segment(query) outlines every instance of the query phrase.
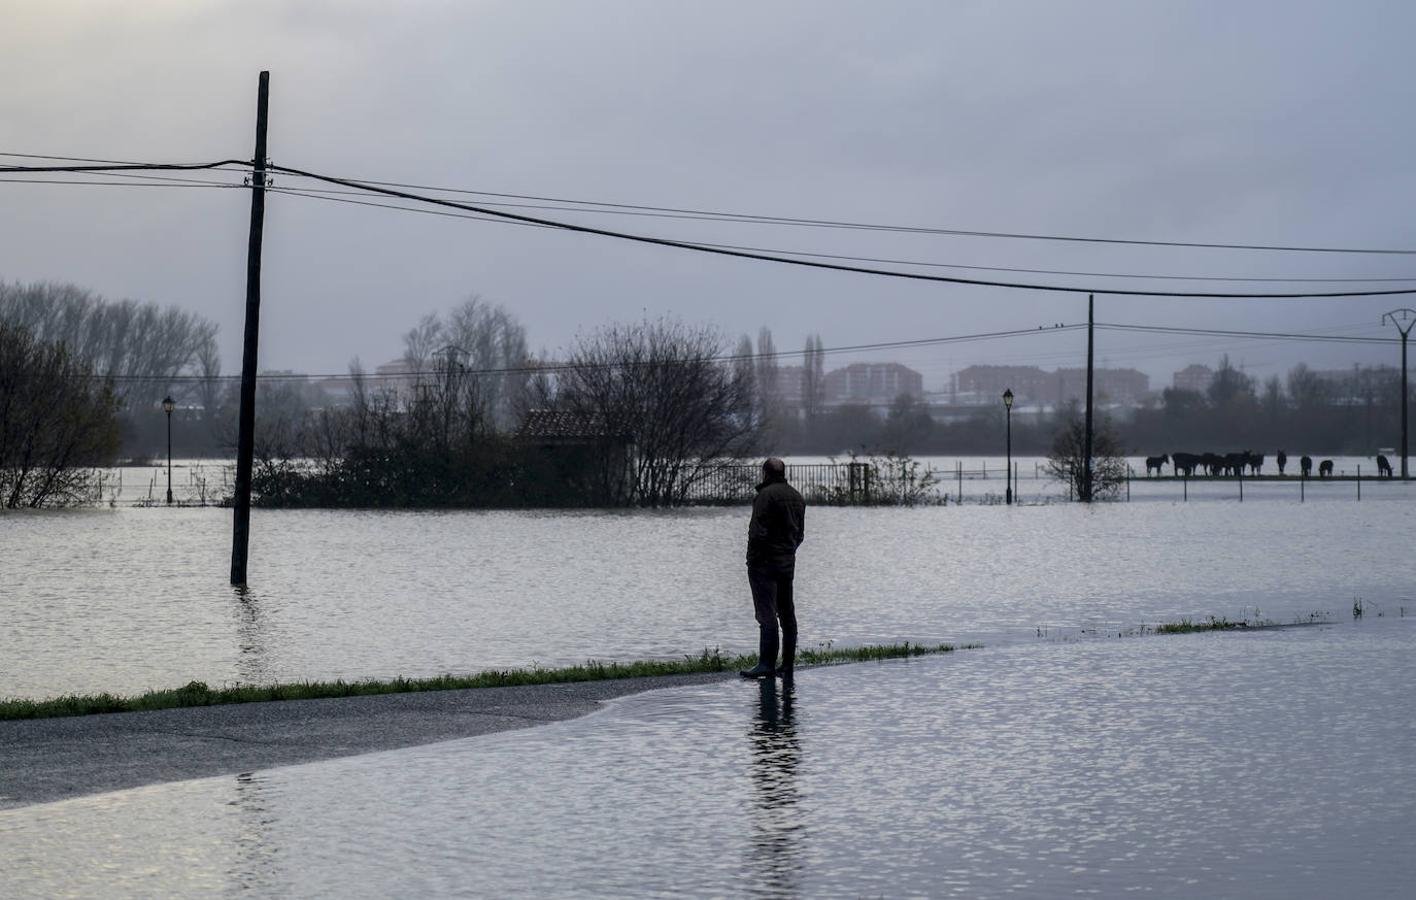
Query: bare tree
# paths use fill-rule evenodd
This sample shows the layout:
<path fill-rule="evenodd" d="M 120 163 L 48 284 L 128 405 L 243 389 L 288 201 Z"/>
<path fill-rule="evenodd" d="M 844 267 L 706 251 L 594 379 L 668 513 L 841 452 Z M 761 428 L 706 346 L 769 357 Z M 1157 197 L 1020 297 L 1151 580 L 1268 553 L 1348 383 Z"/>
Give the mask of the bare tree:
<path fill-rule="evenodd" d="M 673 505 L 684 501 L 691 487 L 718 463 L 743 458 L 756 447 L 762 423 L 752 411 L 750 388 L 741 365 L 728 365 L 718 360 L 725 342 L 715 329 L 662 320 L 610 325 L 578 340 L 557 383 L 556 404 L 610 439 L 600 461 L 599 477 L 604 494 L 616 501 L 649 506 Z M 616 442 L 632 442 L 633 452 L 627 456 L 612 450 Z"/>
<path fill-rule="evenodd" d="M 97 375 L 114 377 L 114 391 L 124 407 L 134 412 L 154 408 L 165 393 L 183 393 L 175 382 L 181 374 L 204 374 L 220 368 L 215 340 L 219 326 L 200 316 L 174 307 L 162 308 L 155 304 L 126 300 L 112 301 L 72 284 L 38 282 L 30 284 L 0 284 L 0 321 L 27 328 L 38 342 L 63 343 L 74 358 L 89 365 Z M 201 382 L 189 398 L 196 399 L 202 396 Z"/>
<path fill-rule="evenodd" d="M 94 466 L 110 464 L 118 446 L 117 402 L 110 383 L 94 376 L 91 365 L 75 358 L 64 344 L 37 341 L 29 331 L 0 321 L 0 508 L 59 506 L 89 501 L 93 498 Z"/>
<path fill-rule="evenodd" d="M 1073 495 L 1081 499 L 1087 496 L 1087 472 L 1084 453 L 1085 435 L 1085 423 L 1074 411 L 1063 423 L 1055 435 L 1052 449 L 1046 464 L 1046 470 L 1051 476 L 1067 483 Z M 1103 418 L 1094 426 L 1090 488 L 1092 500 L 1114 498 L 1126 481 L 1127 465 L 1120 442 L 1108 419 Z"/>
<path fill-rule="evenodd" d="M 524 327 L 505 307 L 490 304 L 474 294 L 450 312 L 445 319 L 437 312 L 424 316 L 416 326 L 404 335 L 404 358 L 417 374 L 417 390 L 426 396 L 429 384 L 442 384 L 445 393 L 450 370 L 456 370 L 475 380 L 474 389 L 481 405 L 480 419 L 492 427 L 505 428 L 515 421 L 532 382 L 531 361 Z"/>

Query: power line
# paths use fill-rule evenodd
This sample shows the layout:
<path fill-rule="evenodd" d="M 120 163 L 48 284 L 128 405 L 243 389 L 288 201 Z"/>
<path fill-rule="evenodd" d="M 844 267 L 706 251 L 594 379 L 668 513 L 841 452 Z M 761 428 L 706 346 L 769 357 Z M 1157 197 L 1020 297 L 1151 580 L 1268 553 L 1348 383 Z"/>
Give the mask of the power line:
<path fill-rule="evenodd" d="M 817 351 L 825 355 L 930 346 L 1052 334 L 1086 328 L 1081 323 L 940 337 L 837 346 Z M 548 362 L 539 364 L 475 369 L 459 368 L 459 374 L 472 376 L 522 374 L 530 375 L 587 369 L 634 367 L 633 363 L 588 363 Z M 257 378 L 266 381 L 383 379 L 394 378 L 421 378 L 442 370 L 428 370 L 385 374 L 351 373 L 321 374 L 286 373 L 260 373 Z M 725 363 L 776 360 L 801 356 L 804 351 L 784 351 L 770 353 L 724 354 L 679 361 L 679 364 L 700 362 Z M 96 377 L 122 381 L 168 382 L 185 381 L 239 381 L 239 375 L 141 375 L 121 374 Z M 663 361 L 650 361 L 638 365 L 650 366 L 663 365 Z"/>
<path fill-rule="evenodd" d="M 1227 276 L 1105 272 L 976 265 L 826 253 L 815 251 L 765 248 L 756 246 L 703 242 L 693 242 L 699 246 L 779 255 L 921 267 L 1013 273 L 1152 280 L 1258 283 L 1386 283 L 1416 281 L 1416 276 Z M 335 190 L 292 187 L 274 188 L 269 191 L 295 196 L 424 214 L 506 224 L 527 225 L 532 223 L 514 222 L 482 215 L 460 215 L 397 205 L 354 200 L 340 200 L 340 196 L 367 196 L 363 190 Z M 146 180 L 139 182 L 113 182 L 73 179 L 0 178 L 0 182 L 12 183 L 163 187 L 168 186 L 194 186 L 229 188 L 241 188 L 249 186 L 234 183 L 133 174 L 111 173 L 125 178 Z M 557 210 L 565 207 L 532 207 Z M 591 210 L 568 210 L 572 212 L 595 212 Z M 488 204 L 499 208 L 507 204 Z"/>
<path fill-rule="evenodd" d="M 654 206 L 602 201 L 592 201 L 442 187 L 410 183 L 351 178 L 339 180 L 353 183 L 471 195 L 639 211 L 732 221 L 876 231 L 1046 241 L 1073 242 L 1187 248 L 1329 253 L 1416 255 L 1416 249 L 1361 248 L 1127 239 L 992 231 L 858 222 Z M 555 209 L 563 207 L 533 207 Z"/>
<path fill-rule="evenodd" d="M 1395 338 L 1314 334 L 1310 333 L 1258 332 L 1234 330 L 1193 328 L 1173 326 L 1156 326 L 1110 323 L 1095 323 L 1097 328 L 1116 331 L 1224 337 L 1236 337 L 1337 343 L 1392 344 L 1400 343 L 1399 339 Z"/>
<path fill-rule="evenodd" d="M 266 169 L 392 197 L 462 210 L 507 220 L 653 245 L 802 267 L 930 282 L 1066 293 L 1101 293 L 1116 296 L 1142 296 L 1207 299 L 1306 299 L 1416 294 L 1416 288 L 1357 291 L 1244 293 L 1232 292 L 1180 292 L 1012 282 L 966 278 L 850 265 L 698 243 L 618 231 L 531 216 L 438 198 L 272 164 Z M 1125 244 L 1308 251 L 1313 252 L 1358 252 L 1416 254 L 1408 250 L 1365 250 L 1334 248 L 1281 247 L 1270 245 L 1226 245 L 1189 242 L 1165 242 L 938 230 L 942 233 Z M 227 160 L 196 164 L 139 164 L 31 167 L 0 167 L 0 173 L 89 172 L 128 170 L 159 171 L 214 169 L 225 165 L 249 165 L 241 160 Z"/>
<path fill-rule="evenodd" d="M 808 259 L 797 259 L 764 253 L 715 247 L 689 242 L 617 231 L 514 213 L 376 186 L 278 165 L 270 165 L 271 170 L 393 197 L 575 232 L 717 255 L 827 270 L 931 282 L 1069 293 L 1101 293 L 1116 296 L 1141 296 L 1222 299 L 1303 299 L 1416 294 L 1416 288 L 1390 289 L 1366 291 L 1255 293 L 1209 292 L 1184 292 L 1069 286 L 998 281 L 863 267 Z"/>
<path fill-rule="evenodd" d="M 242 160 L 228 159 L 215 162 L 203 163 L 152 163 L 110 164 L 75 166 L 0 166 L 0 174 L 80 173 L 84 172 L 109 173 L 124 171 L 195 171 L 215 169 L 230 165 L 250 167 L 251 162 Z"/>
<path fill-rule="evenodd" d="M 937 268 L 1016 273 L 1155 280 L 1290 283 L 1384 283 L 1416 281 L 1416 276 L 1367 277 L 1363 276 L 1298 276 L 1290 277 L 1268 276 L 1202 276 L 1163 274 L 1097 272 L 989 266 L 845 255 L 799 250 L 765 248 L 752 246 L 705 242 L 692 242 L 700 247 L 747 251 L 756 253 Z M 350 195 L 364 195 L 363 191 L 336 191 L 302 188 L 266 188 L 272 192 L 314 199 L 476 221 L 547 228 L 554 226 L 504 220 L 482 215 L 470 215 L 423 209 L 401 205 L 346 199 Z"/>
<path fill-rule="evenodd" d="M 0 177 L 0 182 L 15 184 L 61 185 L 75 185 L 138 188 L 142 187 L 155 188 L 244 188 L 242 184 L 213 182 L 205 183 L 188 182 L 184 183 L 175 183 L 167 181 L 136 182 L 132 181 L 103 181 L 68 179 L 52 179 L 10 178 Z"/>

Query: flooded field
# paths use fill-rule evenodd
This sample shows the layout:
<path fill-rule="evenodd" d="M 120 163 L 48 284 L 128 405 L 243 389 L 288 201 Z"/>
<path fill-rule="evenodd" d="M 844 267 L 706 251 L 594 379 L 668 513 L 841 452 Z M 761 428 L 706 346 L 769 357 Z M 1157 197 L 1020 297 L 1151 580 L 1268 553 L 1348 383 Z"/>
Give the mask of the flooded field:
<path fill-rule="evenodd" d="M 134 692 L 202 680 L 211 684 L 316 678 L 441 674 L 497 667 L 672 656 L 714 648 L 749 650 L 756 640 L 742 562 L 746 510 L 738 507 L 659 512 L 455 512 L 255 511 L 249 593 L 228 586 L 231 511 L 217 508 L 119 508 L 0 515 L 0 695 L 31 698 L 100 690 Z M 1317 614 L 1348 618 L 1355 598 L 1372 609 L 1416 611 L 1416 560 L 1406 550 L 1416 525 L 1416 486 L 1399 483 L 1367 484 L 1360 504 L 1350 482 L 1307 485 L 1306 502 L 1298 503 L 1291 484 L 1251 485 L 1242 504 L 1230 497 L 1232 481 L 1191 486 L 1191 503 L 1178 502 L 1178 482 L 1135 486 L 1131 504 L 812 509 L 797 580 L 804 643 L 981 640 L 991 644 L 1109 630 L 1210 615 L 1291 621 Z"/>
<path fill-rule="evenodd" d="M 1071 894 L 1223 898 L 1404 897 L 1416 875 L 1416 756 L 1416 619 L 1370 615 L 1358 623 L 1260 632 L 1031 642 L 930 658 L 804 671 L 791 689 L 733 681 L 629 697 L 590 717 L 535 729 L 295 767 L 157 786 L 0 812 L 0 841 L 8 896 L 179 897 L 248 892 L 260 896 L 867 896 L 1054 897 Z"/>

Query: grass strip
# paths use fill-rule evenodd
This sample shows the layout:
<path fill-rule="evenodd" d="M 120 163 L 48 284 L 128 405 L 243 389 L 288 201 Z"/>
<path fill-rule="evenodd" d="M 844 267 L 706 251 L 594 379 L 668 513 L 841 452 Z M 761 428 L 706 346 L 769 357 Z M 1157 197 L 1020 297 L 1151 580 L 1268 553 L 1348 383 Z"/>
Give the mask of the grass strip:
<path fill-rule="evenodd" d="M 1266 623 L 1255 624 L 1242 620 L 1232 620 L 1210 616 L 1208 620 L 1194 621 L 1187 617 L 1177 622 L 1167 623 L 1156 626 L 1155 633 L 1160 634 L 1182 634 L 1212 631 L 1240 630 L 1265 627 Z"/>
<path fill-rule="evenodd" d="M 424 678 L 397 677 L 391 680 L 313 681 L 259 685 L 238 685 L 214 689 L 195 680 L 180 688 L 154 691 L 130 697 L 111 694 L 69 695 L 46 700 L 0 699 L 0 721 L 303 699 L 322 699 L 385 694 L 551 684 L 732 671 L 752 667 L 757 661 L 756 655 L 725 656 L 717 649 L 705 649 L 700 655 L 671 660 L 618 663 L 590 660 L 582 664 L 556 668 L 537 667 L 486 671 L 469 675 L 446 675 Z M 948 644 L 927 645 L 908 643 L 841 648 L 802 649 L 797 655 L 798 667 L 806 667 L 937 654 L 982 646 L 977 644 L 954 645 Z"/>

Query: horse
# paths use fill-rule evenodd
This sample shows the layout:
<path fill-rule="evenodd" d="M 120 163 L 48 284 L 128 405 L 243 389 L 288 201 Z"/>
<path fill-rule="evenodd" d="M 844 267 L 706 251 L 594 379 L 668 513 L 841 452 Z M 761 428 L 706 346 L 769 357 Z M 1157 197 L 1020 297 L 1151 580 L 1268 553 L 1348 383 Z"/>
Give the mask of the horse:
<path fill-rule="evenodd" d="M 1325 459 L 1319 465 L 1319 472 L 1320 478 L 1325 478 L 1330 476 L 1333 474 L 1334 464 L 1332 459 Z"/>
<path fill-rule="evenodd" d="M 1307 478 L 1311 476 L 1312 466 L 1312 458 L 1304 454 L 1300 459 L 1300 464 L 1301 474 L 1303 478 Z"/>
<path fill-rule="evenodd" d="M 1187 477 L 1193 477 L 1196 467 L 1201 463 L 1201 457 L 1196 454 L 1184 452 L 1175 452 L 1170 455 L 1176 476 L 1183 473 Z"/>
<path fill-rule="evenodd" d="M 1241 476 L 1248 461 L 1248 456 L 1247 452 L 1236 452 L 1226 454 L 1223 458 L 1221 465 L 1224 475 Z"/>
<path fill-rule="evenodd" d="M 1201 455 L 1201 464 L 1210 476 L 1218 475 L 1223 465 L 1223 458 L 1211 452 L 1207 452 Z"/>
<path fill-rule="evenodd" d="M 1280 449 L 1276 455 L 1276 461 L 1280 476 L 1283 476 L 1288 457 L 1284 450 Z"/>
<path fill-rule="evenodd" d="M 1246 461 L 1252 475 L 1256 476 L 1260 474 L 1264 461 L 1264 456 L 1261 454 L 1256 454 L 1251 451 L 1246 451 Z"/>
<path fill-rule="evenodd" d="M 1393 477 L 1393 469 L 1390 462 L 1386 456 L 1379 454 L 1376 458 L 1378 469 L 1378 477 L 1385 477 L 1389 478 Z"/>
<path fill-rule="evenodd" d="M 1155 457 L 1146 457 L 1147 476 L 1149 477 L 1153 468 L 1157 475 L 1163 475 L 1162 466 L 1171 462 L 1168 454 L 1162 454 L 1161 456 Z"/>

